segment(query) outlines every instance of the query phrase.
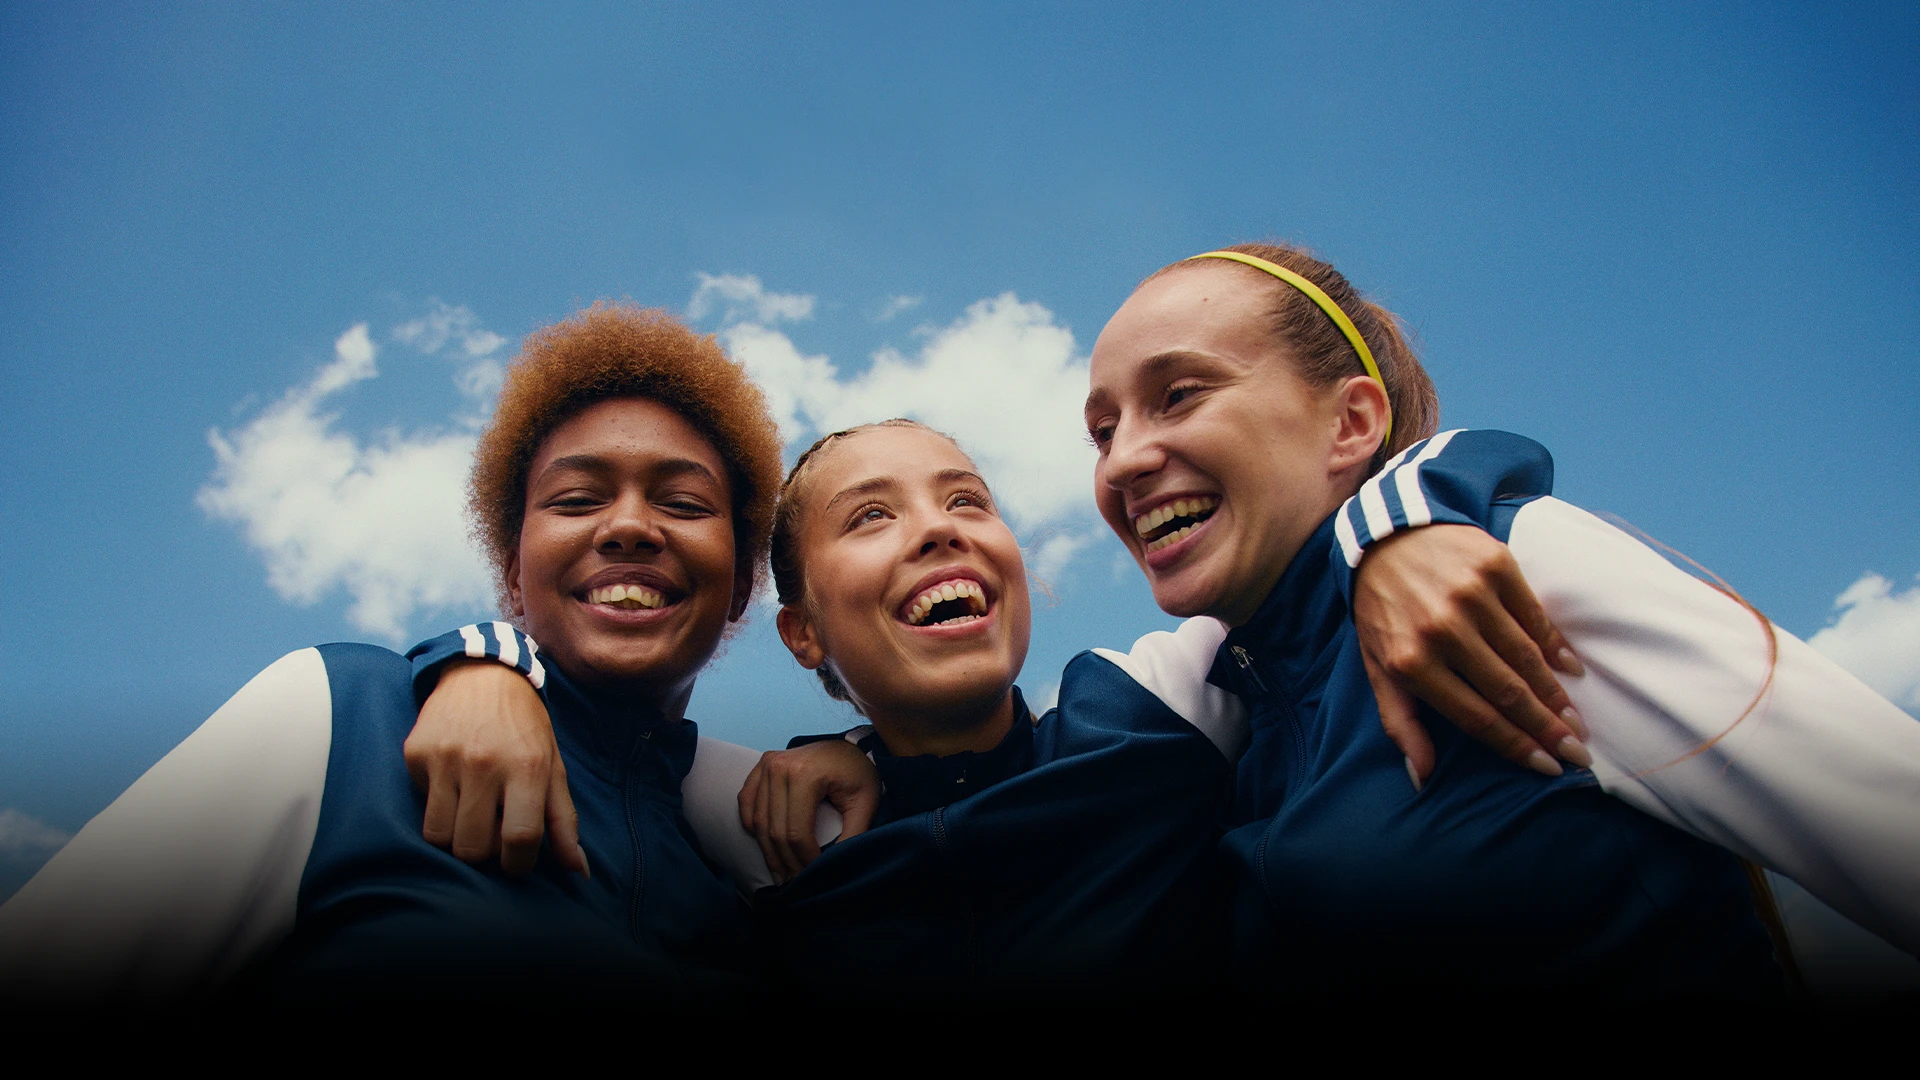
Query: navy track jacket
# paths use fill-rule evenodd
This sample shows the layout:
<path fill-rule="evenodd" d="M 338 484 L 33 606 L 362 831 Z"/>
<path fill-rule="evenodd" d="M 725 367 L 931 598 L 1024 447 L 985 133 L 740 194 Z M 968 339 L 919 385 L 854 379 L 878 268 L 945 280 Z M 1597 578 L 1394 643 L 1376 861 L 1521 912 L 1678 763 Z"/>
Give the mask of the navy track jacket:
<path fill-rule="evenodd" d="M 1414 790 L 1402 756 L 1383 731 L 1350 616 L 1350 583 L 1361 545 L 1410 525 L 1454 521 L 1480 526 L 1504 542 L 1518 511 L 1551 491 L 1552 461 L 1538 443 L 1501 432 L 1455 432 L 1411 448 L 1311 536 L 1252 620 L 1227 634 L 1210 676 L 1251 707 L 1251 744 L 1238 764 L 1238 825 L 1222 843 L 1235 882 L 1234 959 L 1250 986 L 1287 995 L 1361 990 L 1383 984 L 1569 986 L 1608 995 L 1712 994 L 1761 995 L 1781 989 L 1767 936 L 1755 916 L 1745 875 L 1735 857 L 1605 794 L 1590 771 L 1573 769 L 1554 779 L 1516 768 L 1422 707 L 1440 756 L 1423 790 Z"/>
<path fill-rule="evenodd" d="M 634 701 L 590 696 L 554 667 L 544 670 L 543 688 L 593 874 L 589 879 L 564 869 L 543 850 L 532 873 L 510 877 L 491 862 L 472 866 L 421 840 L 424 795 L 415 789 L 399 753 L 417 715 L 414 686 L 429 692 L 453 646 L 444 638 L 423 643 L 408 662 L 386 650 L 364 645 L 322 646 L 333 696 L 334 730 L 318 827 L 301 882 L 296 928 L 271 961 L 276 979 L 309 993 L 341 988 L 393 990 L 421 982 L 478 993 L 489 978 L 528 977 L 542 981 L 547 994 L 587 998 L 611 991 L 677 1000 L 730 987 L 724 973 L 745 967 L 746 913 L 735 892 L 704 863 L 681 812 L 681 783 L 692 765 L 698 735 L 693 722 L 671 722 Z M 503 637 L 484 642 L 497 656 Z"/>
<path fill-rule="evenodd" d="M 755 895 L 759 947 L 777 970 L 803 983 L 962 989 L 981 982 L 1070 983 L 1112 994 L 1158 991 L 1204 978 L 1221 956 L 1224 907 L 1214 849 L 1231 797 L 1232 771 L 1222 747 L 1119 666 L 1126 658 L 1088 652 L 1068 663 L 1056 707 L 1035 721 L 1020 700 L 1012 729 L 998 749 L 982 754 L 897 759 L 867 737 L 886 789 L 876 827 L 833 845 L 791 882 Z"/>

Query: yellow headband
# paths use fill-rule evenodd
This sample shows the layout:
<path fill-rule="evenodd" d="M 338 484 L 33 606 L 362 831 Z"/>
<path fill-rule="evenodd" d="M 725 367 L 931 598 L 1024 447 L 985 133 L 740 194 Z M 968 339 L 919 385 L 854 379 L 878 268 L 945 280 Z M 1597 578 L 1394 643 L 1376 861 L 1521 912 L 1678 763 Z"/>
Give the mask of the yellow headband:
<path fill-rule="evenodd" d="M 1352 321 L 1331 297 L 1304 276 L 1264 259 L 1234 251 L 1217 250 L 1191 257 L 1188 261 L 1200 259 L 1222 259 L 1237 262 L 1263 271 L 1294 287 L 1320 307 L 1336 324 L 1358 355 L 1367 374 L 1386 391 L 1384 380 L 1368 346 Z M 1390 445 L 1393 422 L 1389 395 L 1388 418 L 1382 445 Z"/>

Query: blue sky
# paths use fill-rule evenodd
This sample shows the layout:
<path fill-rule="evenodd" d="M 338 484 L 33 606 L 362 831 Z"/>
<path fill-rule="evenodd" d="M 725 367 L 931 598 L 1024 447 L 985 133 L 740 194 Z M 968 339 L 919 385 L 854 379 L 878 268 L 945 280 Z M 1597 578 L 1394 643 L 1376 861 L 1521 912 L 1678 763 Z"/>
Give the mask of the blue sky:
<path fill-rule="evenodd" d="M 533 11 L 454 4 L 107 6 L 0 5 L 0 486 L 0 810 L 53 836 L 75 829 L 256 671 L 290 648 L 341 638 L 404 644 L 487 611 L 449 511 L 427 491 L 469 440 L 491 380 L 523 334 L 603 297 L 690 312 L 774 381 L 797 439 L 854 408 L 915 409 L 957 431 L 1018 496 L 1017 521 L 1060 600 L 1040 613 L 1025 685 L 1040 693 L 1072 653 L 1166 624 L 1090 512 L 1068 391 L 1103 321 L 1140 277 L 1172 259 L 1236 240 L 1281 237 L 1309 244 L 1409 322 L 1441 390 L 1445 426 L 1498 426 L 1536 436 L 1556 452 L 1561 495 L 1617 514 L 1716 569 L 1791 632 L 1814 636 L 1910 711 L 1920 704 L 1920 470 L 1909 432 L 1920 394 L 1920 14 L 1910 5 L 1540 5 L 966 5 L 919 13 L 878 5 L 565 5 Z M 707 731 L 762 746 L 842 720 L 783 655 L 760 619 L 700 686 L 693 711 Z M 954 374 L 983 364 L 986 390 Z"/>

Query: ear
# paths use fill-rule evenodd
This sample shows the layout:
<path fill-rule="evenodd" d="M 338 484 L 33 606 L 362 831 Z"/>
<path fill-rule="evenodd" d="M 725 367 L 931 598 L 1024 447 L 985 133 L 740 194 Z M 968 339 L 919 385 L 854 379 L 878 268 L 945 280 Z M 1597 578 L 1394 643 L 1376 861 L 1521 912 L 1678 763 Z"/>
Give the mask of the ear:
<path fill-rule="evenodd" d="M 809 670 L 817 669 L 825 662 L 825 654 L 805 609 L 796 605 L 783 605 L 776 615 L 776 625 L 781 639 L 800 665 Z"/>
<path fill-rule="evenodd" d="M 1357 466 L 1364 469 L 1384 442 L 1390 409 L 1389 399 L 1383 387 L 1371 377 L 1362 375 L 1345 380 L 1334 396 L 1334 436 L 1328 463 L 1330 473 L 1340 473 Z"/>
<path fill-rule="evenodd" d="M 524 609 L 523 594 L 520 582 L 520 561 L 517 548 L 509 552 L 505 570 L 505 586 L 510 609 L 509 614 L 516 618 L 523 618 L 525 613 Z"/>
<path fill-rule="evenodd" d="M 749 604 L 753 585 L 753 574 L 750 567 L 737 567 L 734 577 L 732 594 L 728 616 L 728 622 L 736 622 L 742 618 Z"/>

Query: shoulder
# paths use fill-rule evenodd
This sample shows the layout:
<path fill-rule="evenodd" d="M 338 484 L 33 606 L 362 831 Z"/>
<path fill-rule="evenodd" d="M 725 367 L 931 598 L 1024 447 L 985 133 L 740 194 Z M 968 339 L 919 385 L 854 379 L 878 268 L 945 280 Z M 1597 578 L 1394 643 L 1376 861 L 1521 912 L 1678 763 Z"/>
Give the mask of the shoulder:
<path fill-rule="evenodd" d="M 408 660 L 389 649 L 361 643 L 330 643 L 313 648 L 321 661 L 332 713 L 335 723 L 351 717 L 365 718 L 376 715 L 404 722 L 409 731 L 418 712 L 413 692 L 413 667 Z"/>
<path fill-rule="evenodd" d="M 412 668 L 408 660 L 392 650 L 370 644 L 351 642 L 338 642 L 320 645 L 306 651 L 317 653 L 325 665 L 330 681 L 356 679 L 390 680 L 397 677 L 410 681 Z"/>
<path fill-rule="evenodd" d="M 1246 746 L 1247 709 L 1237 697 L 1206 681 L 1228 629 L 1214 618 L 1189 618 L 1173 631 L 1155 631 L 1139 638 L 1127 654 L 1100 648 L 1078 657 L 1063 679 L 1060 701 L 1068 702 L 1070 686 L 1075 694 L 1112 695 L 1106 684 L 1117 680 L 1134 685 L 1211 741 L 1230 762 L 1237 759 Z"/>

